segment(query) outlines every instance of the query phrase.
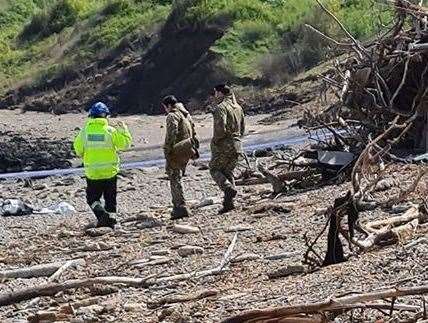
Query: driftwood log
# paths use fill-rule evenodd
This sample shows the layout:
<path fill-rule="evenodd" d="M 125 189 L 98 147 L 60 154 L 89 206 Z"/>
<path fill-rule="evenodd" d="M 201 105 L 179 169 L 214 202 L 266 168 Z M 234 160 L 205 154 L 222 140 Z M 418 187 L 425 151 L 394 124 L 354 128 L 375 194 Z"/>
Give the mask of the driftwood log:
<path fill-rule="evenodd" d="M 355 239 L 352 241 L 362 249 L 366 250 L 376 246 L 383 246 L 396 243 L 407 239 L 412 236 L 415 231 L 419 226 L 427 221 L 427 216 L 425 212 L 425 209 L 420 206 L 413 206 L 402 215 L 397 216 L 382 220 L 373 221 L 363 225 L 365 231 L 369 232 L 369 235 L 363 240 L 357 240 Z"/>
<path fill-rule="evenodd" d="M 14 304 L 23 301 L 43 296 L 53 296 L 62 291 L 78 288 L 92 286 L 96 284 L 105 285 L 120 284 L 133 287 L 142 287 L 147 279 L 141 278 L 119 277 L 110 276 L 112 277 L 100 277 L 85 279 L 70 280 L 62 283 L 48 283 L 33 287 L 21 289 L 21 290 L 7 292 L 0 294 L 0 306 L 5 306 Z"/>
<path fill-rule="evenodd" d="M 417 219 L 421 216 L 421 212 L 419 210 L 419 205 L 414 205 L 407 210 L 404 214 L 380 220 L 372 221 L 362 225 L 362 226 L 367 232 L 374 233 L 378 233 L 383 230 L 387 227 L 395 227 L 409 222 L 415 219 Z"/>
<path fill-rule="evenodd" d="M 74 268 L 78 266 L 79 265 L 84 265 L 85 263 L 83 259 L 79 259 L 77 260 L 72 260 L 68 261 L 62 266 L 52 275 L 49 278 L 48 282 L 50 283 L 57 282 L 60 277 L 70 268 Z M 32 299 L 32 301 L 25 308 L 29 308 L 35 305 L 40 301 L 39 297 Z"/>
<path fill-rule="evenodd" d="M 13 269 L 10 270 L 0 271 L 0 281 L 5 279 L 24 278 L 28 278 L 47 277 L 52 275 L 56 273 L 59 269 L 65 265 L 72 266 L 85 265 L 85 261 L 82 259 L 78 259 L 65 262 L 59 262 L 44 264 L 37 265 L 29 267 Z"/>
<path fill-rule="evenodd" d="M 0 294 L 0 307 L 9 305 L 43 296 L 53 296 L 59 292 L 71 289 L 86 287 L 90 287 L 94 285 L 113 285 L 118 284 L 130 287 L 148 287 L 165 283 L 190 279 L 195 278 L 200 278 L 212 275 L 218 275 L 226 270 L 231 258 L 238 239 L 238 233 L 235 234 L 219 265 L 211 269 L 164 277 L 156 278 L 151 277 L 143 278 L 121 277 L 112 276 L 70 280 L 62 283 L 52 283 L 52 282 L 29 288 L 24 288 L 20 290 L 7 292 Z"/>
<path fill-rule="evenodd" d="M 374 292 L 364 293 L 337 298 L 331 298 L 320 302 L 308 304 L 304 304 L 261 310 L 254 310 L 243 313 L 227 319 L 223 320 L 222 323 L 244 323 L 266 322 L 288 322 L 283 320 L 297 317 L 297 315 L 306 315 L 308 319 L 316 319 L 312 322 L 324 322 L 310 316 L 322 313 L 351 310 L 357 308 L 375 308 L 380 305 L 372 304 L 370 302 L 392 298 L 415 295 L 423 295 L 428 294 L 428 285 L 421 285 L 423 286 L 397 288 Z M 405 309 L 413 312 L 416 310 L 414 306 L 408 306 L 403 305 Z M 380 306 L 388 306 L 389 310 L 392 304 L 384 304 Z"/>

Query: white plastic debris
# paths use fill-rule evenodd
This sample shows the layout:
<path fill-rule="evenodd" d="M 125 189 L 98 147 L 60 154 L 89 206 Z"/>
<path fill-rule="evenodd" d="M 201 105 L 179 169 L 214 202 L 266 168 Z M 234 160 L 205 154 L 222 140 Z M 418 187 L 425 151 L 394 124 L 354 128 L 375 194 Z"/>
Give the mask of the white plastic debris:
<path fill-rule="evenodd" d="M 73 206 L 66 202 L 60 202 L 55 209 L 54 208 L 55 213 L 65 215 L 71 215 L 75 213 L 76 211 L 76 210 Z"/>
<path fill-rule="evenodd" d="M 335 151 L 318 151 L 318 161 L 323 164 L 326 164 L 334 166 L 345 166 L 349 164 L 354 160 L 355 156 L 354 154 L 349 152 Z"/>
<path fill-rule="evenodd" d="M 22 201 L 17 199 L 7 199 L 9 200 L 1 201 L 0 204 L 0 215 L 3 216 L 18 216 L 31 214 L 33 212 L 33 208 Z"/>
<path fill-rule="evenodd" d="M 68 216 L 73 214 L 76 213 L 76 209 L 70 204 L 66 202 L 63 201 L 56 205 L 47 208 L 43 208 L 39 210 L 34 212 L 34 213 L 39 214 L 58 214 Z"/>

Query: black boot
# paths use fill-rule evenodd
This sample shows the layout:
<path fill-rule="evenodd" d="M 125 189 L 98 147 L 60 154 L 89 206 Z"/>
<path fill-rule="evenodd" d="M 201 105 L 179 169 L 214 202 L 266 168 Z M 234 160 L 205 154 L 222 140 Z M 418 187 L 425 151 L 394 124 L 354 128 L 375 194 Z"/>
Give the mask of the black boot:
<path fill-rule="evenodd" d="M 112 216 L 112 212 L 113 214 L 117 214 L 117 211 L 115 207 L 113 208 L 109 208 L 105 207 L 105 211 L 107 212 L 108 216 L 108 222 L 110 225 L 108 226 L 113 226 L 117 224 L 117 220 Z"/>
<path fill-rule="evenodd" d="M 112 228 L 113 230 L 116 224 L 117 224 L 117 220 L 109 214 L 108 221 L 108 226 Z"/>
<path fill-rule="evenodd" d="M 188 217 L 190 216 L 190 213 L 188 209 L 184 206 L 179 206 L 181 207 L 174 207 L 171 213 L 171 220 L 176 220 Z"/>
<path fill-rule="evenodd" d="M 110 217 L 110 215 L 99 202 L 97 204 L 93 206 L 93 211 L 98 221 L 96 227 L 109 227 L 113 229 L 114 229 L 114 227 L 117 222 L 115 219 Z"/>
<path fill-rule="evenodd" d="M 224 196 L 223 207 L 219 212 L 219 214 L 223 214 L 235 209 L 234 203 L 233 201 L 237 194 L 237 191 L 233 188 L 229 187 L 225 189 Z"/>
<path fill-rule="evenodd" d="M 224 201 L 223 203 L 223 207 L 224 208 L 220 209 L 219 214 L 224 214 L 229 212 L 235 209 L 235 207 L 233 201 L 233 200 L 229 201 Z"/>

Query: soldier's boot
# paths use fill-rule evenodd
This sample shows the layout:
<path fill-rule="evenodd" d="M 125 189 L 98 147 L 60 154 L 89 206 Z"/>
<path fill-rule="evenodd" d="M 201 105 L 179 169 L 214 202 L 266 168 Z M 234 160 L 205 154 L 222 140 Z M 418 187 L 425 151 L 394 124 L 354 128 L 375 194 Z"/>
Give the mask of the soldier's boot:
<path fill-rule="evenodd" d="M 111 218 L 109 213 L 105 210 L 101 203 L 95 203 L 92 207 L 92 209 L 97 219 L 97 223 L 96 227 L 109 227 L 113 229 L 114 229 L 114 227 L 117 222 L 114 218 Z"/>
<path fill-rule="evenodd" d="M 230 187 L 229 187 L 225 189 L 224 196 L 223 207 L 219 212 L 219 214 L 223 214 L 235 209 L 234 202 L 235 201 L 233 201 L 237 194 L 237 192 L 234 188 Z"/>
<path fill-rule="evenodd" d="M 176 220 L 188 217 L 190 216 L 190 211 L 184 206 L 180 206 L 178 207 L 174 207 L 171 213 L 171 220 Z"/>

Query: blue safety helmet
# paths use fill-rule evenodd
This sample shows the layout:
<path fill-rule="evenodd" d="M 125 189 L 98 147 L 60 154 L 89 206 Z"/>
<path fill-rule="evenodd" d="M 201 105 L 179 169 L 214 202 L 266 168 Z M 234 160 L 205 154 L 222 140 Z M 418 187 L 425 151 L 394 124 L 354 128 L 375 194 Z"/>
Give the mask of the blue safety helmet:
<path fill-rule="evenodd" d="M 98 103 L 93 104 L 89 110 L 89 117 L 99 117 L 103 115 L 110 115 L 110 111 L 108 107 L 104 103 L 100 102 L 96 102 Z"/>

